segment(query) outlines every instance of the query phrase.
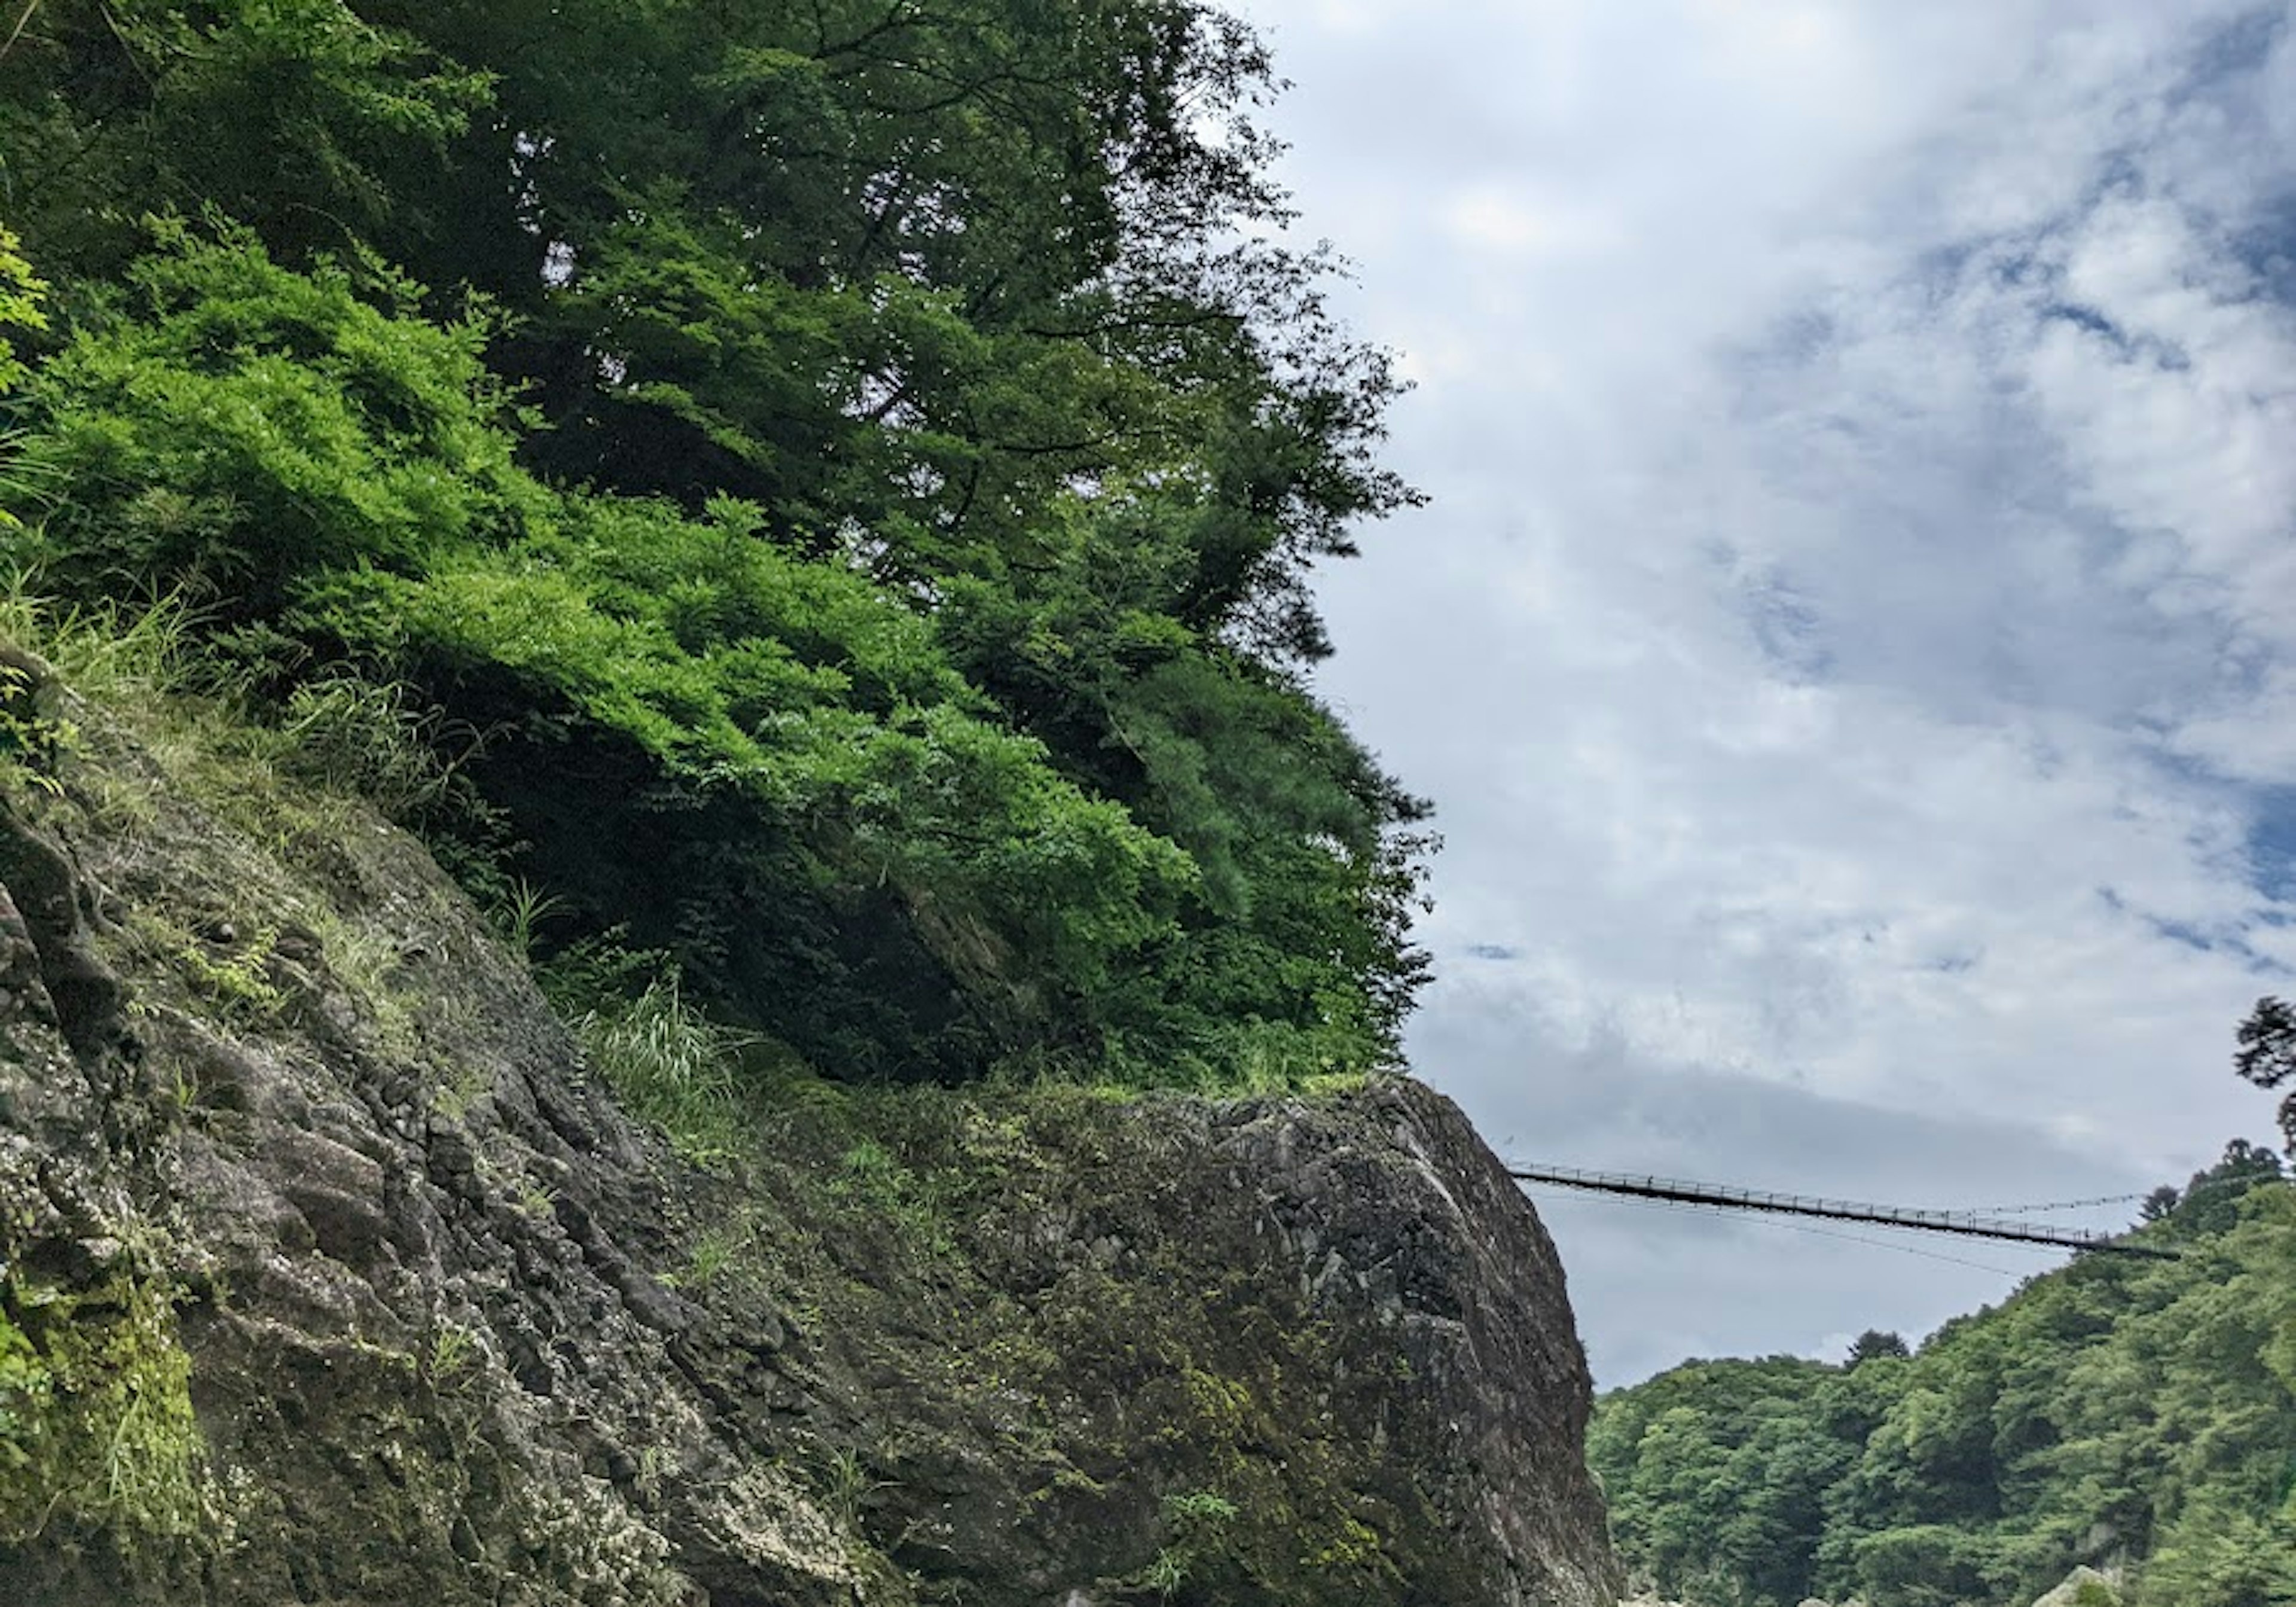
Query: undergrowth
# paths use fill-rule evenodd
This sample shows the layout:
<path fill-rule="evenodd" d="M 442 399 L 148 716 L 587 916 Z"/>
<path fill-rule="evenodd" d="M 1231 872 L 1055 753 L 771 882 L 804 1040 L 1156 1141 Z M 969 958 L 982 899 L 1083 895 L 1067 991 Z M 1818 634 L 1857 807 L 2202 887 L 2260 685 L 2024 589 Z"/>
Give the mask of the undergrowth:
<path fill-rule="evenodd" d="M 603 1074 L 627 1111 L 662 1130 L 679 1154 L 701 1166 L 719 1166 L 748 1150 L 752 1129 L 746 1119 L 741 1074 L 743 1058 L 764 1049 L 763 1040 L 734 1031 L 709 1020 L 686 1001 L 674 973 L 657 979 L 627 1003 L 585 1011 L 572 1023 L 593 1066 Z"/>

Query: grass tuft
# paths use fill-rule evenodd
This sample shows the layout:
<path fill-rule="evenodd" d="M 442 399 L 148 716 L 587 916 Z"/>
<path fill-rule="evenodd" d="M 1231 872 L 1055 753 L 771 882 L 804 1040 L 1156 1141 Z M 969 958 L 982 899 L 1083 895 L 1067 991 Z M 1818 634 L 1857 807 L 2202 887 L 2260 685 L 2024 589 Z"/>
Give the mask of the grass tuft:
<path fill-rule="evenodd" d="M 379 683 L 343 671 L 332 671 L 293 688 L 277 723 L 283 769 L 336 793 L 366 799 L 390 818 L 403 824 L 417 820 L 455 796 L 459 767 L 480 749 L 478 734 L 451 723 L 440 710 L 420 709 L 402 683 Z"/>
<path fill-rule="evenodd" d="M 573 1024 L 593 1065 L 604 1076 L 627 1111 L 662 1130 L 679 1154 L 700 1165 L 720 1165 L 741 1153 L 750 1137 L 741 1088 L 740 1062 L 758 1040 L 715 1023 L 685 1000 L 674 974 L 655 980 L 627 1005 L 583 1013 Z"/>

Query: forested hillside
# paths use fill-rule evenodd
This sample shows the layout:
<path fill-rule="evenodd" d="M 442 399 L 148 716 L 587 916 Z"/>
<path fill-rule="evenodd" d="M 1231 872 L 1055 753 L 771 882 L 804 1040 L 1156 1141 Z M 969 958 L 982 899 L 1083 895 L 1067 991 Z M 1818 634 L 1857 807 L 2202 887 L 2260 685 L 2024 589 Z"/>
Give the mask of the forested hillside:
<path fill-rule="evenodd" d="M 1324 258 L 1288 248 L 1253 110 L 1272 90 L 1266 52 L 1243 25 L 1193 0 L 814 0 L 741 5 L 594 0 L 33 0 L 0 46 L 0 255 L 6 419 L 0 562 L 20 597 L 55 611 L 157 609 L 179 652 L 178 677 L 417 824 L 578 1013 L 691 999 L 832 1075 L 911 1080 L 1083 1067 L 1136 1082 L 1271 1084 L 1385 1062 L 1423 967 L 1406 936 L 1423 813 L 1308 692 L 1303 672 L 1328 649 L 1305 586 L 1309 567 L 1413 494 L 1373 461 L 1392 377 L 1324 315 Z"/>
<path fill-rule="evenodd" d="M 2296 1601 L 2296 1196 L 2274 1154 L 2235 1143 L 2219 1166 L 2152 1200 L 2139 1242 L 2180 1252 L 2170 1260 L 2090 1255 L 2030 1283 L 2004 1305 L 1948 1324 L 1910 1357 L 1893 1335 L 1868 1334 L 1842 1365 L 1795 1358 L 1693 1362 L 1600 1401 L 1588 1455 L 1605 1484 L 1621 1562 L 1660 1590 L 1709 1607 L 1793 1607 L 1806 1597 L 1859 1598 L 1874 1607 L 2025 1606 L 2080 1564 L 2126 1570 L 2134 1601 L 2150 1607 L 2274 1607 Z"/>

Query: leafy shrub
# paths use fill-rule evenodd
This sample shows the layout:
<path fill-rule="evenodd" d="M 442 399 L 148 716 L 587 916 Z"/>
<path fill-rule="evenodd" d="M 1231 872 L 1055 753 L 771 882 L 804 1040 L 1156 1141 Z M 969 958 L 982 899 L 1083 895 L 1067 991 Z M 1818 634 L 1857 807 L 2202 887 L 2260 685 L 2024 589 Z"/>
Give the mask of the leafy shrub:
<path fill-rule="evenodd" d="M 48 323 L 40 305 L 47 289 L 22 256 L 17 235 L 0 225 L 0 392 L 10 390 L 21 382 L 28 371 L 14 347 L 12 337 L 48 328 Z"/>
<path fill-rule="evenodd" d="M 1115 1065 L 1129 1080 L 1271 1086 L 1387 1062 L 1423 963 L 1408 947 L 1417 811 L 1309 693 L 1299 669 L 1323 649 L 1303 583 L 1309 559 L 1350 550 L 1343 522 L 1409 499 L 1367 456 L 1392 380 L 1328 325 L 1316 289 L 1325 265 L 1234 225 L 1282 216 L 1248 112 L 1269 69 L 1249 29 L 1178 0 L 1111 14 L 975 8 L 886 19 L 858 55 L 791 8 L 400 7 L 384 22 L 327 0 L 200 7 L 140 0 L 126 8 L 35 7 L 0 66 L 0 162 L 48 196 L 23 224 L 70 310 L 24 395 L 44 497 L 0 485 L 1 549 L 63 597 L 188 596 L 205 645 L 316 776 L 418 816 L 482 900 L 524 881 L 555 903 L 539 960 L 611 942 L 667 957 L 715 1017 L 774 1033 L 832 1074 L 913 1080 Z M 949 83 L 997 85 L 996 111 L 941 95 Z M 449 305 L 389 262 L 465 283 Z M 430 806 L 466 782 L 474 806 L 445 821 Z M 757 134 L 734 149 L 695 133 L 710 121 Z"/>
<path fill-rule="evenodd" d="M 288 272 L 242 231 L 223 226 L 211 240 L 170 223 L 131 274 L 136 316 L 111 317 L 85 331 L 45 366 L 31 394 L 40 425 L 35 461 L 61 489 L 35 538 L 18 549 L 67 592 L 99 595 L 121 587 L 189 591 L 220 625 L 274 617 L 308 575 L 336 566 L 418 567 L 430 553 L 499 537 L 547 509 L 543 490 L 514 469 L 504 391 L 480 362 L 487 326 L 478 319 L 442 327 L 411 316 L 416 288 L 371 263 Z"/>

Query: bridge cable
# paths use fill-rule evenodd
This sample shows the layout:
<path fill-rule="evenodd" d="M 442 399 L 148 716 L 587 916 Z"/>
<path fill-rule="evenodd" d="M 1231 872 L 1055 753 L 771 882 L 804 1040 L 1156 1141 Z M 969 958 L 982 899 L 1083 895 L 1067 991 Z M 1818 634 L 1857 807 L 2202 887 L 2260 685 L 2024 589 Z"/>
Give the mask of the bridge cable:
<path fill-rule="evenodd" d="M 1906 1244 L 1824 1228 L 1800 1222 L 1775 1219 L 1765 1226 L 1868 1246 L 2013 1277 L 2028 1276 L 2027 1270 L 2004 1268 Z M 1726 1218 L 1731 1213 L 1726 1208 L 1632 1196 L 1607 1196 L 1599 1202 L 1661 1209 L 1713 1219 Z M 2054 1247 L 2034 1245 L 2019 1247 L 2039 1250 Z"/>
<path fill-rule="evenodd" d="M 1605 1193 L 1772 1214 L 1868 1223 L 1883 1226 L 2156 1259 L 2177 1259 L 2177 1250 L 2071 1226 L 2021 1221 L 1964 1211 L 1952 1211 L 1795 1195 L 1641 1174 L 1610 1173 L 1549 1165 L 1513 1165 L 1505 1169 L 1519 1182 L 1540 1183 Z"/>

